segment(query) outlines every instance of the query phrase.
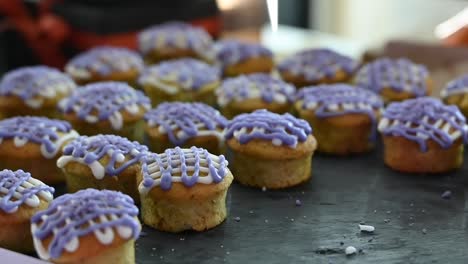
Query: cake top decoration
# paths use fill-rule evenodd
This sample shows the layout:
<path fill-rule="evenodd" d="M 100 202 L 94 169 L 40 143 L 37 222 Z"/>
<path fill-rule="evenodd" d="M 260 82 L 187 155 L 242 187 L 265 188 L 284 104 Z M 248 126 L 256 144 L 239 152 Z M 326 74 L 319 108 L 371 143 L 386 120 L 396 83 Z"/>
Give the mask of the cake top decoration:
<path fill-rule="evenodd" d="M 253 43 L 245 43 L 234 40 L 225 40 L 217 42 L 214 46 L 214 50 L 216 58 L 220 64 L 224 67 L 242 62 L 248 59 L 256 57 L 267 57 L 272 58 L 273 54 L 270 50 L 263 46 L 259 44 Z"/>
<path fill-rule="evenodd" d="M 315 114 L 319 117 L 324 117 L 340 115 L 350 113 L 365 113 L 375 117 L 375 111 L 379 111 L 383 108 L 383 103 L 379 96 L 372 92 L 371 91 L 345 84 L 331 84 L 329 85 L 321 85 L 305 87 L 298 92 L 296 96 L 296 100 L 301 102 L 301 108 L 306 109 L 315 110 Z"/>
<path fill-rule="evenodd" d="M 182 90 L 198 90 L 205 86 L 219 81 L 220 77 L 220 72 L 219 68 L 207 64 L 198 60 L 190 58 L 185 58 L 181 59 L 178 59 L 162 62 L 156 65 L 146 68 L 138 80 L 140 85 L 152 85 L 170 94 L 174 94 Z"/>
<path fill-rule="evenodd" d="M 268 103 L 272 103 L 273 102 L 281 104 L 292 102 L 296 90 L 294 86 L 287 83 L 268 74 L 260 73 L 255 73 L 257 74 L 243 75 L 232 78 L 225 79 L 222 84 L 216 92 L 217 97 L 217 101 L 220 106 L 224 106 L 232 102 L 241 102 L 249 99 L 258 98 Z"/>
<path fill-rule="evenodd" d="M 89 123 L 95 123 L 106 120 L 110 121 L 112 128 L 119 131 L 123 125 L 123 119 L 121 111 L 125 111 L 130 114 L 135 115 L 139 114 L 142 108 L 148 110 L 150 107 L 150 100 L 140 91 L 134 89 L 125 83 L 121 82 L 99 82 L 84 86 L 76 90 L 68 97 L 59 102 L 59 109 L 66 114 L 75 113 L 78 118 Z"/>
<path fill-rule="evenodd" d="M 99 46 L 78 55 L 71 59 L 69 63 L 65 67 L 65 71 L 76 78 L 88 78 L 95 74 L 106 76 L 116 72 L 124 72 L 134 70 L 138 72 L 142 70 L 144 66 L 143 60 L 138 53 L 128 49 L 119 47 L 103 46 Z"/>
<path fill-rule="evenodd" d="M 33 66 L 31 67 L 23 67 L 7 72 L 0 83 L 0 95 L 5 96 L 16 96 L 22 99 L 26 105 L 32 108 L 38 108 L 42 106 L 44 102 L 44 99 L 52 99 L 59 95 L 66 95 L 73 91 L 76 87 L 74 81 L 65 74 L 53 68 L 45 66 Z"/>
<path fill-rule="evenodd" d="M 468 75 L 464 75 L 462 76 L 449 82 L 445 88 L 441 91 L 441 96 L 445 98 L 446 97 L 457 94 L 461 94 L 466 93 L 468 92 Z"/>
<path fill-rule="evenodd" d="M 406 100 L 402 102 L 395 102 L 388 105 L 378 126 L 379 131 L 385 135 L 398 136 L 402 136 L 409 140 L 417 142 L 423 152 L 427 151 L 427 141 L 432 140 L 444 148 L 449 148 L 454 142 L 460 138 L 467 143 L 468 133 L 468 127 L 466 124 L 465 118 L 456 106 L 451 106 L 445 105 L 439 100 L 435 98 L 424 97 L 414 99 Z"/>
<path fill-rule="evenodd" d="M 0 121 L 0 143 L 7 139 L 13 139 L 15 147 L 21 147 L 30 142 L 40 145 L 40 149 L 43 156 L 47 158 L 51 158 L 55 157 L 63 144 L 68 141 L 79 136 L 77 132 L 73 130 L 68 122 L 60 120 L 50 119 L 42 117 L 35 117 L 26 116 L 22 117 L 16 117 L 5 119 Z"/>
<path fill-rule="evenodd" d="M 114 176 L 118 175 L 127 168 L 138 163 L 147 152 L 148 148 L 135 141 L 131 141 L 126 138 L 114 135 L 97 135 L 92 137 L 82 136 L 77 138 L 66 145 L 63 149 L 63 154 L 57 161 L 57 167 L 62 168 L 70 162 L 77 162 L 89 166 L 96 179 L 102 179 L 105 175 Z M 109 157 L 107 164 L 101 164 L 100 161 L 105 156 Z"/>
<path fill-rule="evenodd" d="M 34 215 L 31 220 L 32 225 L 31 229 L 36 250 L 39 256 L 43 259 L 55 259 L 60 257 L 64 251 L 69 252 L 75 252 L 80 246 L 80 238 L 93 233 L 98 241 L 105 245 L 112 244 L 116 232 L 122 239 L 137 239 L 141 231 L 141 227 L 137 218 L 139 212 L 131 197 L 119 192 L 107 190 L 85 189 L 72 194 L 67 194 L 60 196 L 51 202 L 48 209 L 39 212 Z M 50 244 L 45 248 L 42 241 L 51 237 Z"/>
<path fill-rule="evenodd" d="M 202 28 L 193 26 L 183 22 L 172 21 L 150 27 L 142 31 L 138 36 L 138 43 L 140 51 L 145 55 L 151 52 L 155 49 L 173 48 L 186 49 L 190 49 L 196 52 L 200 57 L 206 57 L 211 52 L 212 46 L 212 37 Z"/>
<path fill-rule="evenodd" d="M 13 213 L 17 211 L 19 207 L 24 204 L 30 207 L 38 207 L 40 204 L 40 199 L 50 202 L 53 198 L 54 188 L 48 186 L 38 180 L 31 177 L 31 174 L 22 170 L 13 171 L 5 169 L 0 172 L 0 210 L 6 213 Z"/>
<path fill-rule="evenodd" d="M 227 139 L 236 138 L 240 144 L 245 144 L 255 139 L 266 140 L 270 140 L 274 146 L 279 146 L 284 145 L 295 148 L 299 142 L 304 142 L 312 132 L 310 125 L 304 120 L 295 118 L 295 117 L 288 113 L 281 115 L 262 109 L 251 113 L 238 115 L 232 120 L 228 124 L 225 135 Z"/>
<path fill-rule="evenodd" d="M 147 112 L 144 117 L 149 127 L 158 127 L 158 131 L 163 134 L 167 134 L 168 138 L 173 144 L 182 145 L 189 139 L 193 137 L 211 135 L 217 137 L 221 142 L 224 138 L 223 129 L 225 128 L 228 122 L 226 118 L 221 115 L 217 110 L 203 103 L 185 103 L 176 102 L 172 103 L 162 103 L 156 108 Z"/>
<path fill-rule="evenodd" d="M 358 63 L 349 57 L 337 53 L 328 49 L 309 49 L 295 54 L 278 63 L 278 70 L 281 72 L 288 72 L 295 75 L 300 75 L 308 81 L 318 81 L 324 78 L 332 78 L 340 71 L 350 74 L 354 73 L 358 67 Z"/>
<path fill-rule="evenodd" d="M 416 64 L 405 58 L 394 59 L 386 58 L 378 59 L 363 66 L 358 72 L 355 79 L 356 85 L 373 91 L 379 93 L 382 89 L 387 88 L 400 92 L 409 92 L 419 97 L 421 96 L 425 96 L 427 92 L 427 80 L 429 76 L 428 70 L 424 65 Z"/>
<path fill-rule="evenodd" d="M 171 149 L 167 149 L 163 154 L 155 154 L 147 156 L 142 164 L 142 168 L 143 180 L 140 184 L 139 189 L 140 193 L 145 194 L 149 192 L 153 187 L 158 186 L 165 191 L 170 190 L 174 182 L 179 182 L 187 187 L 191 187 L 198 183 L 205 184 L 218 183 L 222 181 L 229 171 L 227 167 L 228 162 L 223 155 L 218 156 L 211 154 L 206 150 L 201 148 L 193 147 L 189 149 L 182 149 L 178 147 Z"/>

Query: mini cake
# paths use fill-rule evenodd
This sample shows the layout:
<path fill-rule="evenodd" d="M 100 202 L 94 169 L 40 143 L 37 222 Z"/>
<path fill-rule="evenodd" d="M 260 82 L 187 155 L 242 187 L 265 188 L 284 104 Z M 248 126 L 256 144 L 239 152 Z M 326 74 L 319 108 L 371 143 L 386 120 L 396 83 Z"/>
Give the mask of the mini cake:
<path fill-rule="evenodd" d="M 42 117 L 15 117 L 0 121 L 0 167 L 14 170 L 23 169 L 32 173 L 34 177 L 48 184 L 56 184 L 64 181 L 63 177 L 55 164 L 58 158 L 61 154 L 61 148 L 68 142 L 79 136 L 77 132 L 73 130 L 70 124 L 66 121 L 50 119 Z"/>
<path fill-rule="evenodd" d="M 30 173 L 19 170 L 15 171 L 7 170 L 2 170 L 0 173 L 0 223 L 1 227 L 0 232 L 0 247 L 16 251 L 27 253 L 34 252 L 33 242 L 30 229 L 30 220 L 32 215 L 39 211 L 47 208 L 49 203 L 53 198 L 54 189 L 46 185 L 40 181 L 31 177 Z"/>
<path fill-rule="evenodd" d="M 298 88 L 311 85 L 315 85 L 325 83 L 336 83 L 348 81 L 353 75 L 357 69 L 358 63 L 349 57 L 337 53 L 328 49 L 309 49 L 295 54 L 280 62 L 277 67 L 278 70 L 283 79 L 287 82 L 292 83 Z"/>
<path fill-rule="evenodd" d="M 40 258 L 55 263 L 71 263 L 94 264 L 108 263 L 117 264 L 135 264 L 135 253 L 134 244 L 140 233 L 142 227 L 137 217 L 139 211 L 129 196 L 116 191 L 87 189 L 73 194 L 65 194 L 52 201 L 49 208 L 34 215 L 31 220 L 31 230 L 35 249 Z"/>
<path fill-rule="evenodd" d="M 243 113 L 248 113 L 258 109 L 266 109 L 272 112 L 279 113 L 285 113 L 290 111 L 292 102 L 296 91 L 295 87 L 267 74 L 257 73 L 259 74 L 243 75 L 238 77 L 226 79 L 216 92 L 217 98 L 217 102 L 220 107 L 222 113 L 228 118 L 232 118 L 237 115 Z"/>
<path fill-rule="evenodd" d="M 144 66 L 143 61 L 139 54 L 131 50 L 124 48 L 105 46 L 101 46 L 82 53 L 73 58 L 65 67 L 65 71 L 79 84 L 85 84 L 93 82 L 106 81 L 119 81 L 126 82 L 133 85 Z"/>
<path fill-rule="evenodd" d="M 304 120 L 296 118 L 289 114 L 280 115 L 263 110 L 258 110 L 252 113 L 239 115 L 230 122 L 226 130 L 226 143 L 231 154 L 231 167 L 236 180 L 243 184 L 255 187 L 276 189 L 290 187 L 301 183 L 311 178 L 311 168 L 312 156 L 317 144 L 309 124 Z"/>
<path fill-rule="evenodd" d="M 464 117 L 456 106 L 449 106 L 445 105 L 438 99 L 426 97 L 411 99 L 398 103 L 392 103 L 387 107 L 379 124 L 378 129 L 383 134 L 384 150 L 384 158 L 385 164 L 395 170 L 404 172 L 415 173 L 441 173 L 456 169 L 461 167 L 463 160 L 463 143 L 467 142 L 468 128 Z"/>
<path fill-rule="evenodd" d="M 139 84 L 151 99 L 153 107 L 164 101 L 197 101 L 206 103 L 210 105 L 215 105 L 215 99 L 214 91 L 219 86 L 220 80 L 220 72 L 218 68 L 197 60 L 188 58 L 166 61 L 159 64 L 148 68 L 143 72 L 138 81 Z"/>
<path fill-rule="evenodd" d="M 259 72 L 263 72 L 267 73 L 271 72 L 274 66 L 273 57 L 273 53 L 268 49 L 260 44 L 244 43 L 233 40 L 226 40 L 216 43 L 214 46 L 214 50 L 217 62 L 222 67 L 224 76 L 235 76 L 239 75 Z"/>
<path fill-rule="evenodd" d="M 0 117 L 4 118 L 23 115 L 28 115 L 45 116 L 53 118 L 58 116 L 57 108 L 57 104 L 60 99 L 69 95 L 76 87 L 76 85 L 73 80 L 63 73 L 55 69 L 44 66 L 35 66 L 31 67 L 25 67 L 16 69 L 6 73 L 0 83 Z"/>
<path fill-rule="evenodd" d="M 466 118 L 468 115 L 468 75 L 465 75 L 448 83 L 446 87 L 441 91 L 441 96 L 446 104 L 456 105 L 464 115 Z"/>
<path fill-rule="evenodd" d="M 223 131 L 227 124 L 227 119 L 220 114 L 217 110 L 207 105 L 200 103 L 181 103 L 176 102 L 172 103 L 165 103 L 161 104 L 156 108 L 147 112 L 144 117 L 146 123 L 145 130 L 146 140 L 152 152 L 161 153 L 166 149 L 178 146 L 188 148 L 192 146 L 202 147 L 211 153 L 220 154 L 224 152 L 224 135 Z"/>
<path fill-rule="evenodd" d="M 304 88 L 298 92 L 296 101 L 295 108 L 301 118 L 306 119 L 314 129 L 314 134 L 319 143 L 317 150 L 324 153 L 344 155 L 355 153 L 367 152 L 373 148 L 376 138 L 376 132 L 377 124 L 383 105 L 383 103 L 379 96 L 370 91 L 360 88 L 345 84 L 332 84 L 328 85 L 322 85 Z"/>
<path fill-rule="evenodd" d="M 135 90 L 126 84 L 121 82 L 101 82 L 87 85 L 78 89 L 68 97 L 59 102 L 59 107 L 63 114 L 64 119 L 69 121 L 77 131 L 84 135 L 109 134 L 116 134 L 134 140 L 142 141 L 142 135 L 141 126 L 144 124 L 142 119 L 145 112 L 150 109 L 150 100 L 140 91 Z"/>
<path fill-rule="evenodd" d="M 90 137 L 82 136 L 72 141 L 63 148 L 63 154 L 57 161 L 57 166 L 62 169 L 65 176 L 69 192 L 75 192 L 82 189 L 93 188 L 120 191 L 131 196 L 137 202 L 139 198 L 136 175 L 139 169 L 139 162 L 148 150 L 146 146 L 141 145 L 137 142 L 132 142 L 125 138 L 113 135 L 99 135 Z"/>
<path fill-rule="evenodd" d="M 227 215 L 226 206 L 226 193 L 234 177 L 227 167 L 228 163 L 222 155 L 218 156 L 211 154 L 205 149 L 193 147 L 189 149 L 182 149 L 177 147 L 173 149 L 167 149 L 164 153 L 149 155 L 143 163 L 140 176 L 142 180 L 139 186 L 141 198 L 141 212 L 143 222 L 147 225 L 162 231 L 179 232 L 186 230 L 192 230 L 201 231 L 215 227 L 225 220 Z"/>
<path fill-rule="evenodd" d="M 156 63 L 164 60 L 168 60 L 177 58 L 188 57 L 196 58 L 210 62 L 213 60 L 212 47 L 212 38 L 203 28 L 195 27 L 189 24 L 173 21 L 150 27 L 142 31 L 138 36 L 139 49 L 148 64 Z"/>
<path fill-rule="evenodd" d="M 369 63 L 363 66 L 356 75 L 355 81 L 356 85 L 368 89 L 377 93 L 383 98 L 384 102 L 401 101 L 406 99 L 420 97 L 428 95 L 431 91 L 429 73 L 427 69 L 424 65 L 416 64 L 407 59 L 402 58 L 396 59 L 382 58 Z"/>

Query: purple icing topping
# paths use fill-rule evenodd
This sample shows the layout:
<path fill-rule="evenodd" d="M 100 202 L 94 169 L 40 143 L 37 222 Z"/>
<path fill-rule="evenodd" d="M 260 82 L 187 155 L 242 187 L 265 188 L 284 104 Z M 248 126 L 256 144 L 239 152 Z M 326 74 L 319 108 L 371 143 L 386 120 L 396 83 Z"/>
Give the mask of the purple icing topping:
<path fill-rule="evenodd" d="M 60 120 L 44 118 L 45 117 L 32 117 L 26 116 L 24 117 L 14 117 L 0 121 L 0 139 L 8 139 L 15 138 L 26 139 L 31 142 L 37 143 L 42 145 L 48 153 L 53 153 L 61 146 L 56 146 L 54 143 L 59 137 L 58 133 L 67 133 L 72 130 L 71 126 L 68 122 Z"/>
<path fill-rule="evenodd" d="M 33 235 L 34 237 L 43 240 L 51 236 L 53 237 L 48 248 L 48 252 L 53 259 L 60 257 L 66 245 L 74 239 L 87 235 L 93 232 L 107 228 L 127 227 L 132 229 L 132 238 L 137 240 L 141 228 L 137 218 L 139 212 L 131 197 L 120 192 L 105 190 L 85 189 L 72 194 L 66 194 L 59 197 L 52 201 L 48 209 L 39 212 L 34 215 L 31 220 L 32 224 L 38 225 Z M 106 222 L 100 219 L 101 216 L 105 216 Z M 111 218 L 110 215 L 117 216 Z M 94 223 L 90 224 L 91 220 Z"/>
<path fill-rule="evenodd" d="M 468 75 L 464 75 L 448 83 L 446 87 L 442 90 L 441 94 L 444 98 L 445 97 L 455 94 L 466 93 L 468 92 Z"/>
<path fill-rule="evenodd" d="M 185 186 L 190 187 L 194 186 L 202 177 L 211 177 L 214 183 L 218 183 L 222 181 L 226 175 L 228 162 L 223 155 L 217 156 L 212 155 L 206 150 L 202 148 L 192 147 L 188 150 L 177 147 L 176 148 L 168 149 L 162 154 L 156 154 L 148 155 L 142 163 L 143 180 L 142 184 L 144 188 L 151 189 L 155 184 L 155 180 L 152 176 L 149 166 L 154 163 L 156 164 L 161 174 L 159 184 L 162 190 L 169 190 L 171 189 L 174 176 L 181 177 L 181 181 Z M 215 166 L 215 161 L 212 160 L 213 157 L 217 157 L 219 166 Z M 206 164 L 207 171 L 204 170 L 205 165 L 201 164 L 202 159 Z M 201 176 L 200 174 L 208 172 L 210 176 Z"/>
<path fill-rule="evenodd" d="M 59 106 L 60 110 L 66 113 L 76 112 L 77 115 L 80 119 L 85 120 L 91 115 L 93 111 L 97 111 L 97 116 L 98 120 L 106 120 L 118 111 L 134 106 L 141 106 L 145 108 L 150 108 L 150 100 L 140 91 L 134 89 L 125 83 L 121 82 L 101 82 L 87 85 L 76 90 L 67 98 L 60 101 Z"/>
<path fill-rule="evenodd" d="M 173 21 L 150 27 L 141 32 L 138 36 L 138 42 L 141 53 L 145 55 L 149 53 L 154 49 L 167 47 L 174 48 L 186 48 L 191 49 L 199 53 L 203 53 L 211 50 L 212 42 L 211 36 L 202 28 L 193 26 L 186 23 Z"/>
<path fill-rule="evenodd" d="M 219 42 L 214 45 L 215 54 L 217 59 L 221 64 L 224 67 L 242 62 L 251 58 L 266 57 L 272 58 L 273 56 L 271 51 L 265 47 L 259 44 L 249 43 L 245 43 L 233 40 L 225 40 Z"/>
<path fill-rule="evenodd" d="M 42 192 L 47 192 L 53 194 L 55 189 L 44 184 L 34 185 L 27 188 L 23 188 L 25 183 L 31 180 L 31 174 L 22 170 L 13 171 L 4 169 L 5 170 L 0 171 L 0 194 L 1 198 L 0 203 L 0 209 L 8 213 L 14 211 L 28 200 L 36 196 L 40 196 Z"/>
<path fill-rule="evenodd" d="M 320 118 L 324 118 L 349 114 L 366 114 L 372 120 L 372 130 L 371 139 L 375 139 L 376 134 L 377 118 L 376 111 L 380 111 L 383 107 L 383 103 L 379 96 L 372 92 L 371 91 L 345 84 L 333 84 L 331 85 L 322 85 L 306 87 L 300 90 L 297 95 L 297 100 L 303 100 L 302 108 L 307 109 L 314 108 L 315 115 Z"/>
<path fill-rule="evenodd" d="M 102 47 L 97 47 L 78 55 L 71 60 L 65 67 L 66 71 L 73 76 L 73 72 L 72 68 L 89 70 L 104 76 L 117 72 L 122 72 L 132 70 L 140 71 L 144 66 L 143 61 L 139 54 L 131 50 L 125 48 L 106 46 L 100 46 Z"/>
<path fill-rule="evenodd" d="M 358 63 L 349 57 L 337 53 L 328 49 L 310 49 L 297 53 L 282 61 L 278 65 L 278 70 L 281 72 L 288 72 L 293 74 L 302 76 L 309 81 L 317 81 L 327 77 L 330 78 L 335 76 L 338 71 L 343 71 L 348 74 L 354 73 L 358 66 Z"/>
<path fill-rule="evenodd" d="M 72 79 L 63 73 L 56 69 L 45 66 L 34 66 L 30 67 L 23 67 L 6 73 L 3 78 L 0 84 L 0 95 L 15 95 L 24 100 L 32 99 L 37 96 L 51 97 L 55 96 L 55 92 L 60 93 L 60 91 L 67 92 L 74 89 L 76 86 Z"/>
<path fill-rule="evenodd" d="M 462 139 L 467 143 L 468 135 L 468 128 L 466 124 L 465 118 L 456 106 L 449 106 L 445 105 L 438 99 L 427 97 L 421 97 L 414 99 L 406 100 L 402 102 L 395 102 L 388 105 L 379 124 L 379 130 L 385 135 L 402 136 L 409 140 L 417 142 L 420 145 L 421 151 L 427 151 L 427 145 L 426 140 L 430 138 L 444 148 L 449 148 L 453 143 L 455 139 L 452 137 L 454 132 L 448 130 L 452 128 L 461 135 Z M 447 129 L 446 124 L 450 125 Z"/>
<path fill-rule="evenodd" d="M 219 68 L 211 66 L 201 61 L 190 58 L 184 58 L 182 59 L 177 59 L 163 62 L 145 69 L 140 77 L 138 81 L 141 86 L 147 83 L 151 84 L 152 80 L 174 81 L 183 87 L 192 90 L 197 90 L 208 84 L 218 81 L 220 78 L 220 72 Z"/>
<path fill-rule="evenodd" d="M 189 139 L 198 135 L 200 131 L 212 131 L 221 130 L 225 128 L 227 124 L 227 119 L 220 114 L 217 110 L 203 103 L 183 103 L 175 102 L 173 103 L 162 103 L 156 108 L 146 113 L 144 117 L 147 122 L 150 126 L 161 126 L 171 142 L 176 145 L 182 145 Z M 179 130 L 184 131 L 182 136 Z"/>
<path fill-rule="evenodd" d="M 300 142 L 304 142 L 312 132 L 310 125 L 305 120 L 296 118 L 288 113 L 281 115 L 270 112 L 263 109 L 252 113 L 239 115 L 230 121 L 226 130 L 226 139 L 230 139 L 234 137 L 238 140 L 240 144 L 245 144 L 254 139 L 269 140 L 280 140 L 282 144 L 292 147 L 294 147 Z"/>
<path fill-rule="evenodd" d="M 112 176 L 116 176 L 118 175 L 127 168 L 139 162 L 146 154 L 148 150 L 147 146 L 142 145 L 135 141 L 131 141 L 126 138 L 114 135 L 97 135 L 92 137 L 80 136 L 72 141 L 63 148 L 63 155 L 73 156 L 75 158 L 83 158 L 85 163 L 89 165 L 94 162 L 99 160 L 110 153 L 111 157 L 105 168 L 106 175 Z M 118 158 L 121 155 L 127 156 L 128 160 L 122 163 L 120 161 L 118 168 L 116 165 Z"/>
<path fill-rule="evenodd" d="M 238 77 L 225 79 L 220 87 L 216 92 L 219 105 L 225 105 L 232 101 L 241 101 L 252 98 L 261 98 L 264 102 L 271 103 L 274 101 L 280 103 L 287 103 L 293 101 L 295 92 L 296 91 L 295 87 L 279 79 L 275 78 L 268 74 L 260 73 L 255 74 L 243 75 Z"/>
<path fill-rule="evenodd" d="M 425 96 L 427 92 L 427 81 L 429 74 L 427 68 L 422 65 L 416 64 L 405 58 L 396 59 L 382 58 L 363 66 L 358 72 L 356 76 L 356 84 L 361 87 L 380 93 L 383 88 L 389 88 L 399 92 L 407 91 L 413 93 L 416 97 Z"/>

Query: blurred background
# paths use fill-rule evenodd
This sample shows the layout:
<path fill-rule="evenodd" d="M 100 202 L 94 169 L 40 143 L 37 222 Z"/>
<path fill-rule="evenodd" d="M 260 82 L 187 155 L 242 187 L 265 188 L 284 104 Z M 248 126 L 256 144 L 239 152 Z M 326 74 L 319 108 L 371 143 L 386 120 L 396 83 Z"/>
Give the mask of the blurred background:
<path fill-rule="evenodd" d="M 171 20 L 184 20 L 204 27 L 216 38 L 238 38 L 243 40 L 262 43 L 274 51 L 278 58 L 304 48 L 317 47 L 328 47 L 354 57 L 369 60 L 379 56 L 406 57 L 428 66 L 436 77 L 436 84 L 468 70 L 468 35 L 466 28 L 468 21 L 467 1 L 455 0 L 298 0 L 291 1 L 281 0 L 178 0 L 164 1 L 142 0 L 132 1 L 122 0 L 0 0 L 0 72 L 20 66 L 40 63 L 62 67 L 66 60 L 78 52 L 93 46 L 107 44 L 136 48 L 135 34 L 145 27 Z"/>

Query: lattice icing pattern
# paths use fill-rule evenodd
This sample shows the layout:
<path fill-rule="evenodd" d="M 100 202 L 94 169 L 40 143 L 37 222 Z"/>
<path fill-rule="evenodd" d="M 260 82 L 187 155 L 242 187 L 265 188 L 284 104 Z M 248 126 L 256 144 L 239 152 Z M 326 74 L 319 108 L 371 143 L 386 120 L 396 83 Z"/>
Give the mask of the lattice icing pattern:
<path fill-rule="evenodd" d="M 301 76 L 308 81 L 318 81 L 325 78 L 332 78 L 336 76 L 339 71 L 349 74 L 354 73 L 358 67 L 358 63 L 349 57 L 337 53 L 328 49 L 310 49 L 295 54 L 285 59 L 278 64 L 278 70 L 283 73 L 292 73 L 290 74 Z"/>
<path fill-rule="evenodd" d="M 452 95 L 463 94 L 468 93 L 468 75 L 465 75 L 458 78 L 449 82 L 445 88 L 441 91 L 441 95 L 444 99 L 445 98 Z"/>
<path fill-rule="evenodd" d="M 391 103 L 384 112 L 383 117 L 379 123 L 378 129 L 383 135 L 398 136 L 402 136 L 409 140 L 417 142 L 420 145 L 421 151 L 427 151 L 427 141 L 431 139 L 444 148 L 449 148 L 457 140 L 461 138 L 466 142 L 467 138 L 468 127 L 466 124 L 465 118 L 456 106 L 449 106 L 445 105 L 438 99 L 427 97 L 407 100 L 400 103 Z"/>
<path fill-rule="evenodd" d="M 218 42 L 214 45 L 214 50 L 217 61 L 224 67 L 242 62 L 247 60 L 251 58 L 258 58 L 263 57 L 272 58 L 273 54 L 270 50 L 263 46 L 259 44 L 251 43 L 245 43 L 234 40 L 226 40 Z"/>
<path fill-rule="evenodd" d="M 131 141 L 123 137 L 112 135 L 98 135 L 90 137 L 82 136 L 72 141 L 63 148 L 63 154 L 57 161 L 57 167 L 62 168 L 71 162 L 76 162 L 88 166 L 96 179 L 103 179 L 106 175 L 111 176 L 117 176 L 129 167 L 140 162 L 143 157 L 147 154 L 148 150 L 146 146 L 142 145 L 135 141 Z M 109 158 L 106 165 L 102 164 L 100 160 L 106 156 Z"/>
<path fill-rule="evenodd" d="M 174 182 L 182 183 L 185 187 L 193 187 L 196 183 L 205 184 L 220 183 L 228 173 L 228 162 L 223 155 L 217 156 L 210 153 L 206 150 L 201 148 L 193 147 L 189 149 L 184 149 L 177 147 L 172 149 L 167 149 L 164 153 L 149 155 L 142 164 L 143 181 L 139 184 L 139 190 L 141 194 L 147 194 L 153 187 L 158 186 L 164 190 L 170 190 Z"/>
<path fill-rule="evenodd" d="M 414 63 L 407 59 L 402 58 L 396 59 L 383 58 L 367 64 L 362 67 L 358 72 L 355 79 L 356 85 L 380 93 L 383 88 L 388 88 L 398 92 L 408 92 L 418 97 L 427 95 L 427 81 L 429 77 L 429 73 L 426 67 L 422 65 Z"/>
<path fill-rule="evenodd" d="M 273 77 L 271 75 L 260 73 L 255 74 L 243 75 L 238 77 L 225 79 L 220 88 L 216 90 L 217 101 L 220 106 L 224 106 L 232 102 L 241 102 L 250 99 L 258 98 L 265 102 L 270 103 L 274 102 L 281 104 L 286 104 L 292 102 L 296 91 L 295 87 L 283 81 Z"/>
<path fill-rule="evenodd" d="M 12 139 L 15 146 L 19 148 L 30 142 L 40 145 L 40 151 L 44 157 L 50 159 L 56 156 L 62 146 L 66 142 L 79 136 L 77 132 L 73 130 L 71 126 L 68 122 L 60 120 L 50 119 L 42 117 L 32 117 L 27 116 L 23 117 L 16 117 L 5 119 L 0 121 L 0 144 L 5 140 Z"/>
<path fill-rule="evenodd" d="M 263 109 L 247 114 L 242 114 L 235 117 L 227 126 L 225 134 L 226 139 L 234 138 L 239 141 L 240 144 L 245 144 L 256 139 L 271 141 L 273 145 L 278 146 L 284 145 L 295 148 L 299 142 L 305 142 L 310 134 L 312 133 L 312 129 L 308 123 L 304 120 L 296 118 L 288 113 L 281 115 L 270 112 Z"/>
<path fill-rule="evenodd" d="M 137 115 L 141 113 L 142 109 L 146 111 L 150 109 L 150 100 L 140 91 L 134 89 L 125 83 L 119 82 L 101 82 L 97 83 L 91 84 L 82 87 L 76 90 L 68 97 L 59 102 L 59 106 L 60 110 L 67 114 L 74 113 L 80 119 L 90 123 L 95 123 L 108 120 L 114 130 L 118 130 L 122 129 L 124 121 L 122 115 L 122 111 L 126 111 L 129 115 Z"/>
<path fill-rule="evenodd" d="M 46 260 L 59 258 L 65 252 L 75 252 L 80 246 L 80 238 L 93 233 L 97 240 L 104 245 L 112 244 L 116 235 L 126 240 L 137 239 L 141 231 L 141 227 L 137 218 L 139 212 L 133 201 L 129 196 L 119 192 L 106 190 L 85 189 L 72 194 L 67 194 L 60 196 L 51 202 L 48 209 L 39 212 L 34 215 L 31 220 L 32 225 L 31 229 L 36 250 L 38 254 L 41 258 Z M 46 249 L 43 243 L 44 239 L 52 239 Z"/>
<path fill-rule="evenodd" d="M 212 46 L 213 42 L 211 36 L 202 28 L 197 27 L 181 22 L 177 22 L 169 22 L 147 28 L 138 35 L 138 43 L 141 53 L 145 55 L 152 52 L 153 50 L 176 49 L 189 49 L 194 51 L 199 56 L 203 58 L 212 59 L 213 56 L 212 51 Z"/>
<path fill-rule="evenodd" d="M 15 213 L 21 205 L 26 205 L 32 208 L 38 207 L 40 205 L 41 199 L 45 201 L 50 202 L 53 198 L 54 188 L 48 186 L 38 180 L 31 177 L 31 174 L 22 170 L 13 171 L 9 170 L 2 170 L 0 173 L 0 209 L 6 213 Z"/>
<path fill-rule="evenodd" d="M 218 111 L 211 107 L 202 103 L 183 103 L 175 102 L 173 103 L 165 103 L 158 105 L 158 107 L 146 113 L 144 117 L 149 127 L 157 127 L 159 133 L 166 134 L 171 142 L 176 145 L 182 145 L 191 138 L 199 136 L 215 136 L 221 144 L 224 140 L 224 135 L 223 131 L 228 122 L 226 118 L 221 115 Z"/>
<path fill-rule="evenodd" d="M 211 66 L 199 60 L 188 58 L 179 59 L 163 62 L 154 66 L 152 66 L 144 70 L 138 81 L 140 85 L 151 85 L 166 92 L 166 93 L 173 94 L 183 91 L 199 90 L 205 86 L 219 82 L 220 78 L 220 71 L 218 67 Z"/>
<path fill-rule="evenodd" d="M 143 61 L 139 54 L 131 50 L 124 48 L 105 46 L 100 46 L 80 54 L 73 58 L 65 67 L 66 72 L 75 78 L 80 79 L 86 79 L 92 77 L 94 73 L 103 76 L 107 76 L 116 73 L 131 71 L 135 71 L 139 72 L 143 69 L 144 65 Z"/>
<path fill-rule="evenodd" d="M 73 80 L 63 73 L 55 69 L 45 66 L 34 66 L 32 67 L 24 67 L 13 70 L 5 74 L 0 84 L 0 95 L 5 96 L 16 96 L 22 99 L 26 105 L 32 108 L 40 108 L 43 104 L 45 99 L 53 99 L 61 95 L 66 95 L 72 92 L 77 87 Z"/>

